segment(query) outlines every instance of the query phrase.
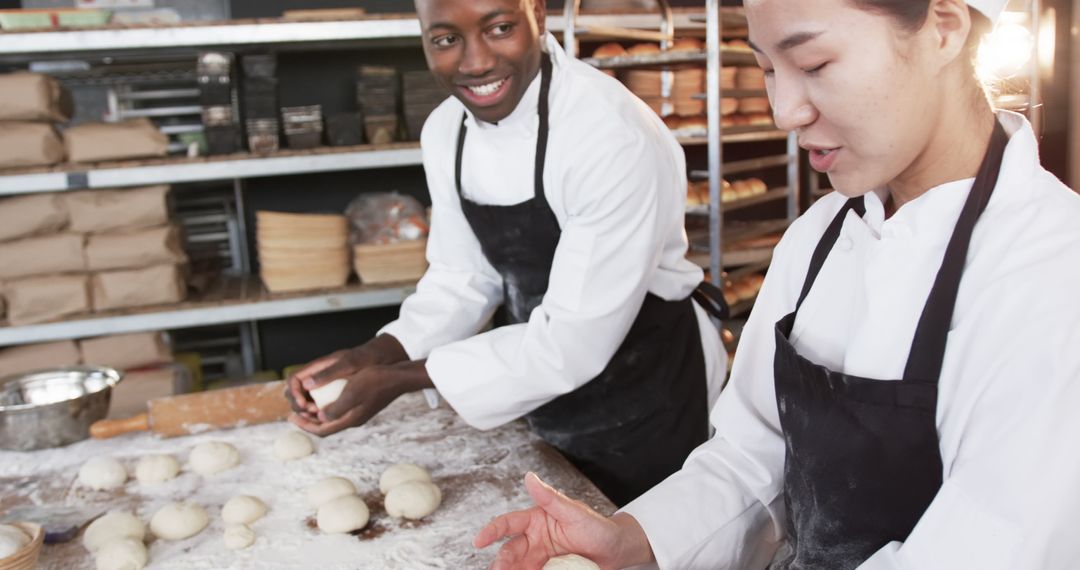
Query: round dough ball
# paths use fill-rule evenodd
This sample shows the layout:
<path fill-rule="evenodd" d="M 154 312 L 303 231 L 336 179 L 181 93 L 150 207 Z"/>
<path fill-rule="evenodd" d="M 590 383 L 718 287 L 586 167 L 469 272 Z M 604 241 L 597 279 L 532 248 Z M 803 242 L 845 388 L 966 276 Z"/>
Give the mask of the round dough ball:
<path fill-rule="evenodd" d="M 115 459 L 108 457 L 94 457 L 87 461 L 80 469 L 78 479 L 83 485 L 96 490 L 108 490 L 121 487 L 126 482 L 128 475 L 123 465 Z"/>
<path fill-rule="evenodd" d="M 192 469 L 202 475 L 207 476 L 216 474 L 234 467 L 240 463 L 240 456 L 238 450 L 228 443 L 213 441 L 198 444 L 191 452 L 189 458 Z"/>
<path fill-rule="evenodd" d="M 9 525 L 0 525 L 0 560 L 11 556 L 18 552 L 30 542 L 31 538 L 21 529 L 17 527 Z"/>
<path fill-rule="evenodd" d="M 600 570 L 599 565 L 584 557 L 574 554 L 569 554 L 552 558 L 544 565 L 542 570 Z"/>
<path fill-rule="evenodd" d="M 83 536 L 83 545 L 91 552 L 96 552 L 107 543 L 120 539 L 129 538 L 140 541 L 144 540 L 146 533 L 145 525 L 140 519 L 131 513 L 120 511 L 111 511 L 93 521 L 86 529 Z"/>
<path fill-rule="evenodd" d="M 431 482 L 431 477 L 427 470 L 417 465 L 409 463 L 400 463 L 392 466 L 385 470 L 381 476 L 379 484 L 381 492 L 385 495 L 393 488 L 404 483 L 412 481 Z"/>
<path fill-rule="evenodd" d="M 224 532 L 224 542 L 226 547 L 231 550 L 241 550 L 250 546 L 255 542 L 256 536 L 253 530 L 245 524 L 227 526 Z"/>
<path fill-rule="evenodd" d="M 144 484 L 158 484 L 175 478 L 178 474 L 180 470 L 180 466 L 179 461 L 170 455 L 151 455 L 141 458 L 136 467 L 135 474 L 139 483 Z"/>
<path fill-rule="evenodd" d="M 201 506 L 190 503 L 169 503 L 157 511 L 150 520 L 150 530 L 158 537 L 167 540 L 182 540 L 198 534 L 206 527 L 209 521 L 207 513 Z"/>
<path fill-rule="evenodd" d="M 147 549 L 141 540 L 137 540 L 133 538 L 120 538 L 107 543 L 96 553 L 95 561 L 97 570 L 142 570 L 147 564 L 149 559 Z"/>
<path fill-rule="evenodd" d="M 307 492 L 307 500 L 311 506 L 317 508 L 330 501 L 339 497 L 350 495 L 356 495 L 357 491 L 355 486 L 350 480 L 340 477 L 327 477 L 308 487 Z"/>
<path fill-rule="evenodd" d="M 429 515 L 435 511 L 441 503 L 441 492 L 435 485 L 429 482 L 417 481 L 410 481 L 392 488 L 386 496 L 384 503 L 387 513 L 394 517 L 417 520 Z"/>
<path fill-rule="evenodd" d="M 324 408 L 337 400 L 340 396 L 347 384 L 347 379 L 336 379 L 324 385 L 314 389 L 309 392 L 313 401 L 320 410 Z"/>
<path fill-rule="evenodd" d="M 345 495 L 332 500 L 320 506 L 317 512 L 317 522 L 319 529 L 326 533 L 334 534 L 351 532 L 363 528 L 369 521 L 369 510 L 361 498 L 355 495 Z"/>
<path fill-rule="evenodd" d="M 225 504 L 222 510 L 222 518 L 224 522 L 230 525 L 239 525 L 252 523 L 265 515 L 268 509 L 264 502 L 254 496 L 240 495 L 232 498 Z"/>
<path fill-rule="evenodd" d="M 314 451 L 314 445 L 310 437 L 303 433 L 296 431 L 290 431 L 275 440 L 274 445 L 274 453 L 276 458 L 281 461 L 290 461 L 311 455 Z"/>

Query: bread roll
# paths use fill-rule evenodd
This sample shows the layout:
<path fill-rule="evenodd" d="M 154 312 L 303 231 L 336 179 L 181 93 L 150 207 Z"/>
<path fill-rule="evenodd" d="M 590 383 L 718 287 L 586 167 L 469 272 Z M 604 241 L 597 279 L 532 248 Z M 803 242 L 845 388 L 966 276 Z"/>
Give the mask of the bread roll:
<path fill-rule="evenodd" d="M 743 114 L 768 113 L 770 108 L 768 99 L 764 97 L 751 97 L 740 100 L 738 106 L 738 111 Z"/>
<path fill-rule="evenodd" d="M 685 130 L 696 130 L 698 131 L 707 130 L 708 126 L 706 117 L 698 115 L 700 116 L 682 117 L 681 122 L 681 128 Z"/>
<path fill-rule="evenodd" d="M 607 43 L 600 46 L 594 51 L 592 57 L 597 58 L 607 58 L 623 56 L 627 53 L 626 49 L 621 45 L 612 41 L 611 43 Z"/>
<path fill-rule="evenodd" d="M 739 39 L 734 39 L 726 42 L 724 47 L 732 51 L 745 52 L 752 52 L 752 50 L 747 42 L 743 40 Z"/>
<path fill-rule="evenodd" d="M 737 87 L 741 89 L 766 89 L 764 69 L 756 67 L 742 67 L 738 69 L 736 80 Z"/>
<path fill-rule="evenodd" d="M 726 180 L 721 180 L 721 201 L 725 203 L 735 200 L 737 196 L 732 187 L 730 183 Z"/>
<path fill-rule="evenodd" d="M 739 100 L 735 98 L 721 98 L 721 112 L 722 116 L 725 116 L 733 114 L 738 111 L 739 107 Z"/>
<path fill-rule="evenodd" d="M 627 50 L 627 54 L 636 56 L 645 55 L 657 54 L 661 52 L 659 45 L 654 43 L 640 43 L 633 46 Z"/>
<path fill-rule="evenodd" d="M 693 38 L 680 38 L 682 39 L 677 39 L 669 49 L 669 51 L 676 52 L 696 52 L 703 51 L 705 48 L 704 44 L 701 40 Z"/>
<path fill-rule="evenodd" d="M 746 123 L 755 126 L 773 126 L 773 120 L 771 115 L 767 113 L 757 113 L 752 115 L 746 116 Z"/>
<path fill-rule="evenodd" d="M 756 178 L 752 178 L 746 181 L 750 187 L 753 195 L 758 195 L 766 193 L 769 189 L 763 180 Z"/>
<path fill-rule="evenodd" d="M 670 130 L 674 131 L 680 129 L 682 125 L 682 118 L 677 115 L 670 115 L 663 118 L 664 123 Z"/>
<path fill-rule="evenodd" d="M 732 191 L 735 193 L 736 197 L 740 199 L 749 197 L 753 195 L 753 190 L 751 185 L 746 181 L 741 180 L 733 183 L 732 186 Z"/>

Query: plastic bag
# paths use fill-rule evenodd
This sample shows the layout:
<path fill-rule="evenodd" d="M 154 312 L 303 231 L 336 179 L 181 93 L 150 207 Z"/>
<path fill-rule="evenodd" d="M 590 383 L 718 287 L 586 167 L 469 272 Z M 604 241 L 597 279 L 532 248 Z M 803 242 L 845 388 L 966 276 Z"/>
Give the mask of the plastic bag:
<path fill-rule="evenodd" d="M 385 244 L 426 239 L 429 229 L 429 223 L 426 210 L 415 198 L 395 192 L 387 193 L 369 193 L 358 196 L 347 206 L 346 215 L 350 221 L 350 245 Z"/>

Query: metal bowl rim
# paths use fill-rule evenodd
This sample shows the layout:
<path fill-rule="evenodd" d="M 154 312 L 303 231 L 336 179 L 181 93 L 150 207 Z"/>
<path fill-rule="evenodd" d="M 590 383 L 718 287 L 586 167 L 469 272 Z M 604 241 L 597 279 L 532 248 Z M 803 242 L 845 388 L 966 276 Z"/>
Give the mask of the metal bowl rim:
<path fill-rule="evenodd" d="M 73 372 L 90 373 L 102 373 L 106 378 L 106 387 L 98 391 L 86 393 L 78 397 L 47 404 L 34 404 L 0 405 L 0 413 L 47 409 L 53 406 L 65 405 L 71 402 L 84 398 L 106 393 L 116 386 L 123 379 L 123 373 L 113 368 L 96 366 L 71 366 L 40 369 L 0 377 L 0 388 L 8 383 L 29 377 L 46 374 L 69 374 Z"/>

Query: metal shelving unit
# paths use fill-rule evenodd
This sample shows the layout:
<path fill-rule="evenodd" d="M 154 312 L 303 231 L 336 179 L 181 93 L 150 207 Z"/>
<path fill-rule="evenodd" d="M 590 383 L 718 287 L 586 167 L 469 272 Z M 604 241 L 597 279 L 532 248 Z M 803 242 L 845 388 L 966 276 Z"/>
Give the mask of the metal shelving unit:
<path fill-rule="evenodd" d="M 108 188 L 169 183 L 182 183 L 364 169 L 417 166 L 422 163 L 419 143 L 398 143 L 390 145 L 323 148 L 317 150 L 295 151 L 283 151 L 265 156 L 243 153 L 221 157 L 181 158 L 88 165 L 63 165 L 58 168 L 20 173 L 0 173 L 0 196 L 8 195 L 93 188 Z"/>
<path fill-rule="evenodd" d="M 385 15 L 345 21 L 296 22 L 278 19 L 231 21 L 154 26 L 115 26 L 95 29 L 0 32 L 0 62 L 11 64 L 35 63 L 37 69 L 48 70 L 51 60 L 123 56 L 148 53 L 176 59 L 203 49 L 233 49 L 257 46 L 274 46 L 292 49 L 357 46 L 387 47 L 413 45 L 420 36 L 420 27 L 415 15 Z M 36 325 L 12 326 L 0 322 L 0 346 L 149 330 L 183 329 L 330 312 L 397 305 L 414 290 L 414 283 L 385 287 L 349 286 L 338 290 L 280 295 L 268 294 L 256 278 L 232 275 L 211 290 L 183 304 L 130 311 L 92 314 Z M 304 151 L 283 151 L 267 156 L 244 154 L 198 158 L 173 158 L 88 165 L 69 164 L 54 168 L 0 172 L 0 196 L 82 189 L 232 180 L 237 189 L 245 178 L 422 165 L 421 153 L 417 142 L 388 145 L 332 148 Z M 244 237 L 243 214 L 201 216 L 194 212 L 180 220 L 188 226 L 207 226 L 197 237 L 220 244 L 207 250 L 228 260 L 233 270 L 248 271 L 247 253 L 233 242 Z M 643 32 L 655 25 L 655 15 L 647 13 L 582 15 L 576 22 L 581 27 L 570 32 L 589 38 L 613 28 Z M 126 116 L 139 106 L 125 103 L 146 99 L 150 94 L 125 93 L 115 101 Z M 674 10 L 670 18 L 677 26 L 702 28 L 692 20 L 695 12 Z M 547 18 L 548 29 L 558 34 L 565 30 L 565 17 L 554 13 Z M 171 93 L 186 97 L 191 93 Z"/>
<path fill-rule="evenodd" d="M 708 235 L 704 243 L 698 242 L 699 250 L 691 252 L 690 258 L 708 269 L 714 284 L 722 285 L 726 270 L 739 264 L 725 262 L 725 251 L 730 243 L 785 229 L 797 216 L 800 182 L 797 140 L 794 135 L 778 130 L 774 126 L 756 127 L 721 127 L 721 98 L 763 97 L 767 94 L 761 89 L 738 89 L 723 93 L 719 76 L 724 65 L 743 66 L 757 65 L 753 53 L 722 47 L 723 28 L 729 27 L 745 28 L 745 15 L 738 9 L 721 9 L 719 0 L 706 0 L 704 14 L 691 15 L 690 22 L 705 25 L 706 48 L 704 52 L 669 52 L 678 24 L 672 19 L 672 12 L 666 1 L 661 0 L 653 25 L 660 30 L 646 35 L 619 29 L 591 30 L 594 34 L 602 31 L 606 39 L 629 39 L 661 42 L 661 50 L 659 54 L 605 58 L 584 58 L 583 61 L 602 69 L 660 69 L 665 71 L 706 64 L 707 91 L 696 97 L 706 101 L 708 127 L 705 136 L 678 136 L 679 142 L 686 146 L 708 145 L 708 169 L 689 173 L 691 180 L 708 180 L 710 194 Z M 786 185 L 761 195 L 725 203 L 722 199 L 721 189 L 723 177 L 777 168 L 785 169 Z M 787 201 L 784 218 L 743 224 L 727 229 L 724 215 L 753 206 L 783 200 Z M 727 162 L 723 158 L 723 145 L 767 142 L 788 141 L 784 154 Z M 586 27 L 577 21 L 580 0 L 567 3 L 563 44 L 569 54 L 576 55 L 578 34 Z M 740 262 L 750 258 L 757 265 L 755 271 L 763 270 L 761 255 L 733 256 L 731 262 Z M 664 93 L 670 92 L 670 81 L 664 81 Z"/>
<path fill-rule="evenodd" d="M 371 15 L 354 20 L 310 21 L 292 21 L 281 19 L 238 20 L 151 26 L 114 26 L 90 29 L 54 31 L 0 32 L 0 61 L 25 61 L 33 57 L 63 56 L 73 53 L 89 54 L 101 52 L 194 49 L 225 47 L 309 44 L 314 46 L 347 43 L 382 43 L 419 39 L 421 30 L 418 19 L 412 14 Z M 583 14 L 574 18 L 578 29 L 570 31 L 580 37 L 591 37 L 612 29 L 652 36 L 644 30 L 655 27 L 655 15 L 647 13 L 613 14 Z M 702 27 L 694 18 L 698 12 L 676 10 L 672 12 L 672 22 L 681 28 Z M 547 30 L 557 34 L 566 32 L 566 17 L 552 12 L 547 19 Z"/>
<path fill-rule="evenodd" d="M 174 306 L 106 313 L 100 313 L 40 324 L 0 327 L 0 346 L 146 331 L 178 329 L 370 308 L 398 305 L 415 290 L 414 284 L 401 284 L 393 286 L 369 286 L 355 285 L 336 290 L 289 294 L 271 294 L 266 292 L 257 278 L 233 278 L 225 280 L 199 298 Z"/>

